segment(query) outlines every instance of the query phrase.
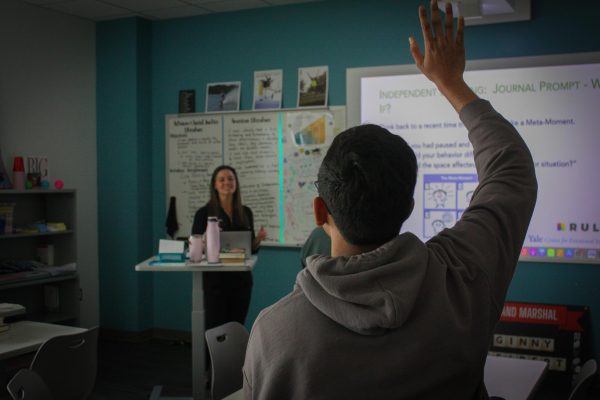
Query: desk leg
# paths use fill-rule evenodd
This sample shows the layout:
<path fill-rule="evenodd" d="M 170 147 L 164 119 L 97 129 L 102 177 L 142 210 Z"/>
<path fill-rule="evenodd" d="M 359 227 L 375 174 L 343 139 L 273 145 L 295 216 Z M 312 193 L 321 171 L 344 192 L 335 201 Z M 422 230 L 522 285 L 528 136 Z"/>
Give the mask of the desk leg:
<path fill-rule="evenodd" d="M 192 345 L 192 378 L 193 400 L 203 400 L 205 397 L 205 341 L 204 337 L 205 327 L 205 317 L 203 293 L 203 272 L 193 272 L 192 307 L 191 323 Z"/>

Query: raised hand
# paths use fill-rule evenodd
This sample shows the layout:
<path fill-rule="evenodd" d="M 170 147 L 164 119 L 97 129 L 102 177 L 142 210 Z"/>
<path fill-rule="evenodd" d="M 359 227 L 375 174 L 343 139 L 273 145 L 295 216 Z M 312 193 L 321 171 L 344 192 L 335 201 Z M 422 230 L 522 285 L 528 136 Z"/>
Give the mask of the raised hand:
<path fill-rule="evenodd" d="M 409 38 L 411 55 L 420 71 L 437 86 L 440 91 L 444 94 L 458 112 L 467 103 L 477 98 L 463 80 L 463 75 L 465 68 L 464 30 L 464 18 L 459 16 L 456 34 L 454 34 L 454 21 L 451 3 L 446 3 L 446 14 L 443 29 L 440 14 L 436 0 L 431 0 L 431 24 L 429 23 L 425 7 L 419 6 L 419 17 L 423 35 L 425 55 L 422 53 L 416 40 L 412 36 Z"/>

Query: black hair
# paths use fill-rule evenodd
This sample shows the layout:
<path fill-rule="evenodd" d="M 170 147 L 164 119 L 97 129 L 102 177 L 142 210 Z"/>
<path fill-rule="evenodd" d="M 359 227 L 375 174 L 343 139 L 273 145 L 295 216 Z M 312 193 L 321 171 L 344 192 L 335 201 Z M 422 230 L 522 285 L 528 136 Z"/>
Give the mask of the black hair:
<path fill-rule="evenodd" d="M 413 197 L 417 173 L 417 162 L 414 152 L 404 139 L 377 125 L 368 124 L 350 128 L 336 136 L 323 161 L 318 173 L 318 191 L 333 218 L 338 229 L 346 241 L 355 245 L 381 245 L 399 234 L 402 225 L 412 211 Z"/>

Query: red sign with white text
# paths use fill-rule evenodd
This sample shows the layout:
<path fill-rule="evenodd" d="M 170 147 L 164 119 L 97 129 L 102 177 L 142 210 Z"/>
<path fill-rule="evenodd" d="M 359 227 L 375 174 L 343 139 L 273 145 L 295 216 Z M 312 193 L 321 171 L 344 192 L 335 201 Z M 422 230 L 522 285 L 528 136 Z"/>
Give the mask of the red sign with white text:
<path fill-rule="evenodd" d="M 579 332 L 583 331 L 583 327 L 579 323 L 579 319 L 583 316 L 584 312 L 580 310 L 571 310 L 566 306 L 560 306 L 540 304 L 520 303 L 512 303 L 508 302 L 504 305 L 500 320 L 504 322 L 510 322 L 534 324 L 556 325 L 561 330 Z"/>

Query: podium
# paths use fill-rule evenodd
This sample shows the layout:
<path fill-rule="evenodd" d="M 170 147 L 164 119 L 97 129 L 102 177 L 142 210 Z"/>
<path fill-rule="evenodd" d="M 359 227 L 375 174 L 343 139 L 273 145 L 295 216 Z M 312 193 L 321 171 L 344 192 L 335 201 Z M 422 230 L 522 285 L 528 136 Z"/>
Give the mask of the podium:
<path fill-rule="evenodd" d="M 156 256 L 150 258 L 135 266 L 135 270 L 139 272 L 191 272 L 193 281 L 192 288 L 191 334 L 192 338 L 192 400 L 201 400 L 205 398 L 205 360 L 206 356 L 205 351 L 204 337 L 205 327 L 205 314 L 203 292 L 203 274 L 213 272 L 230 272 L 251 271 L 254 267 L 257 261 L 257 256 L 253 255 L 239 264 L 235 264 L 209 263 L 204 260 L 198 263 L 187 262 L 183 263 L 179 263 L 159 262 Z M 151 395 L 149 400 L 159 399 L 162 386 L 156 386 Z"/>

